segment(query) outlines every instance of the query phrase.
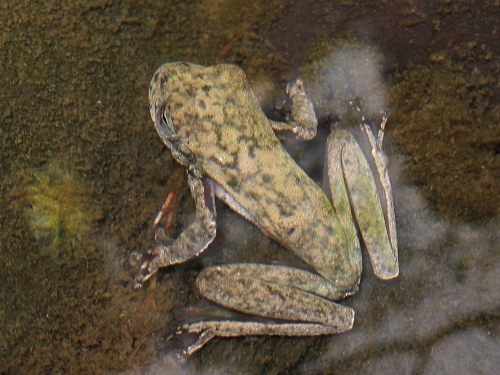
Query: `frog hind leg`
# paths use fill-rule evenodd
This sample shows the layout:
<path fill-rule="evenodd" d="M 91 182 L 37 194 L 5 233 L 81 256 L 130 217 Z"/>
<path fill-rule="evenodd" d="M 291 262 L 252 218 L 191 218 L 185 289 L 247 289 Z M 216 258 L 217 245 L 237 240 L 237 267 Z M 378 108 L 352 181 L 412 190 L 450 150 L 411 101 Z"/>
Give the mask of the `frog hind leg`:
<path fill-rule="evenodd" d="M 232 337 L 260 335 L 301 336 L 329 335 L 346 331 L 352 328 L 354 320 L 354 310 L 336 303 L 330 300 L 340 298 L 344 295 L 325 279 L 311 272 L 291 267 L 264 264 L 246 263 L 215 266 L 204 268 L 197 279 L 197 286 L 204 297 L 225 307 L 249 314 L 275 320 L 275 321 L 241 321 L 224 320 L 218 321 L 203 321 L 182 325 L 179 332 L 195 333 L 200 334 L 199 339 L 183 353 L 189 356 L 201 348 L 214 337 Z"/>
<path fill-rule="evenodd" d="M 385 208 L 389 216 L 384 212 L 373 174 L 364 154 L 353 135 L 349 131 L 338 129 L 330 134 L 327 141 L 327 155 L 326 166 L 328 179 L 326 183 L 332 203 L 343 226 L 348 233 L 348 238 L 355 238 L 356 230 L 351 220 L 355 217 L 360 232 L 370 257 L 374 272 L 379 278 L 388 279 L 395 278 L 399 274 L 397 247 L 395 236 L 394 211 L 392 205 L 392 195 L 390 203 L 383 198 L 383 202 L 391 204 Z M 389 179 L 386 173 L 384 177 Z"/>

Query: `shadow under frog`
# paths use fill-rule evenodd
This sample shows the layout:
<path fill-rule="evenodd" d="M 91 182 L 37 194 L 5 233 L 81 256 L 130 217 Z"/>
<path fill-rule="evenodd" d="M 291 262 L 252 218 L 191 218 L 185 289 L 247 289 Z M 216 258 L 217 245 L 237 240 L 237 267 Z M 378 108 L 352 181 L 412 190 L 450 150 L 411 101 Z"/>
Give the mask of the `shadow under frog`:
<path fill-rule="evenodd" d="M 190 63 L 176 62 L 162 65 L 154 75 L 149 90 L 150 112 L 159 135 L 179 163 L 186 167 L 190 189 L 196 205 L 196 219 L 170 244 L 159 243 L 144 254 L 134 252 L 132 258 L 142 263 L 134 287 L 139 288 L 160 268 L 182 263 L 200 254 L 214 240 L 216 233 L 215 196 L 220 199 L 308 264 L 314 272 L 287 266 L 252 263 L 238 263 L 207 267 L 197 276 L 197 287 L 205 298 L 236 311 L 272 319 L 273 322 L 221 320 L 203 321 L 182 325 L 179 332 L 199 333 L 199 339 L 184 351 L 185 356 L 191 355 L 214 337 L 234 337 L 248 335 L 276 335 L 305 336 L 334 334 L 351 329 L 354 321 L 354 310 L 334 302 L 357 292 L 362 268 L 358 229 L 369 253 L 375 274 L 382 279 L 393 279 L 399 273 L 395 222 L 391 188 L 387 171 L 387 159 L 381 148 L 385 118 L 377 137 L 363 117 L 358 130 L 371 147 L 372 169 L 353 135 L 348 131 L 337 129 L 328 136 L 326 161 L 327 183 L 331 202 L 320 187 L 306 175 L 285 150 L 273 131 L 289 132 L 299 139 L 312 139 L 316 134 L 317 122 L 312 103 L 307 96 L 300 79 L 288 85 L 287 90 L 292 106 L 288 123 L 272 121 L 266 118 L 242 70 L 236 66 L 227 64 L 206 67 Z"/>

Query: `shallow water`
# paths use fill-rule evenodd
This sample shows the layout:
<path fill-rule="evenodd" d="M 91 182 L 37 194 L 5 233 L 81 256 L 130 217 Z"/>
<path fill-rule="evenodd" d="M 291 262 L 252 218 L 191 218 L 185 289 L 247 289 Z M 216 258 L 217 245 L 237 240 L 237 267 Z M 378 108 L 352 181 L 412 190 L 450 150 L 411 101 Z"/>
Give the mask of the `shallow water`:
<path fill-rule="evenodd" d="M 496 373 L 499 367 L 500 243 L 500 168 L 499 51 L 497 23 L 500 7 L 495 1 L 388 2 L 312 2 L 302 1 L 241 2 L 237 0 L 114 2 L 104 1 L 89 2 L 4 2 L 0 16 L 0 41 L 3 72 L 0 99 L 1 206 L 0 215 L 0 374 L 38 373 L 279 374 L 409 374 Z M 163 61 L 187 60 L 203 64 L 233 62 L 244 68 L 266 113 L 277 119 L 281 114 L 273 109 L 287 82 L 301 75 L 317 109 L 321 129 L 315 141 L 286 145 L 302 167 L 320 182 L 327 127 L 337 119 L 339 90 L 328 91 L 328 70 L 340 50 L 360 48 L 382 65 L 374 64 L 377 80 L 364 79 L 362 96 L 378 92 L 373 107 L 385 106 L 390 112 L 384 145 L 389 156 L 400 248 L 400 278 L 387 282 L 376 279 L 366 258 L 359 293 L 343 302 L 357 310 L 354 330 L 332 337 L 215 339 L 183 365 L 179 365 L 174 358 L 182 343 L 166 340 L 177 325 L 196 316 L 214 313 L 195 291 L 194 279 L 203 266 L 233 261 L 295 262 L 290 254 L 222 204 L 218 205 L 218 237 L 202 258 L 162 272 L 158 282 L 138 292 L 132 289 L 134 270 L 127 265 L 131 249 L 145 249 L 153 245 L 153 219 L 169 191 L 178 190 L 180 197 L 171 234 L 175 236 L 192 217 L 194 209 L 182 173 L 158 137 L 149 117 L 147 91 L 152 74 Z"/>

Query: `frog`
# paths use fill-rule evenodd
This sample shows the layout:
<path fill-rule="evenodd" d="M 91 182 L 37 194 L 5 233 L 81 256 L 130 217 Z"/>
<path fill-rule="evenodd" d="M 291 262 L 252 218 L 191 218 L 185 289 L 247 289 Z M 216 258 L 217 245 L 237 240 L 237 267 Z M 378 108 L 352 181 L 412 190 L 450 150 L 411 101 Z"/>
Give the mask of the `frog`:
<path fill-rule="evenodd" d="M 135 264 L 141 264 L 133 285 L 138 290 L 161 268 L 182 264 L 200 255 L 216 237 L 216 197 L 302 260 L 304 266 L 256 263 L 234 263 L 209 266 L 202 269 L 196 279 L 197 290 L 205 298 L 226 308 L 258 318 L 245 320 L 223 319 L 202 320 L 181 325 L 177 333 L 195 333 L 198 340 L 182 352 L 187 357 L 199 350 L 215 337 L 266 336 L 311 336 L 336 334 L 350 330 L 354 323 L 354 309 L 336 302 L 358 292 L 362 268 L 361 238 L 368 252 L 375 275 L 386 280 L 398 277 L 399 271 L 397 239 L 391 186 L 387 170 L 388 159 L 382 149 L 383 132 L 386 120 L 385 115 L 377 135 L 363 115 L 357 128 L 369 146 L 368 153 L 362 150 L 358 141 L 350 130 L 334 128 L 327 138 L 324 188 L 312 180 L 287 152 L 277 135 L 284 134 L 300 140 L 308 140 L 316 136 L 318 123 L 312 102 L 306 94 L 302 80 L 298 79 L 287 85 L 286 90 L 290 104 L 290 112 L 284 121 L 271 120 L 266 117 L 243 70 L 232 63 L 206 66 L 185 62 L 171 62 L 163 65 L 154 73 L 149 90 L 150 114 L 159 136 L 177 162 L 186 169 L 188 185 L 195 204 L 196 217 L 174 240 L 160 241 L 146 252 L 134 251 Z"/>

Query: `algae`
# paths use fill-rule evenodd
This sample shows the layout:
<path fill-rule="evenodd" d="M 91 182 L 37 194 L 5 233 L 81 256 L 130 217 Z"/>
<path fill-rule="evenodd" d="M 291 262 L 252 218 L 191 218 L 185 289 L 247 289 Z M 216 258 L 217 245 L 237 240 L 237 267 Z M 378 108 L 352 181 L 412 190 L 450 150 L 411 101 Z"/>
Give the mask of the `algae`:
<path fill-rule="evenodd" d="M 92 231 L 97 220 L 102 217 L 101 211 L 90 204 L 90 190 L 85 184 L 74 168 L 66 167 L 59 161 L 54 161 L 33 173 L 34 181 L 27 187 L 26 196 L 30 205 L 26 210 L 26 215 L 31 229 L 41 249 L 41 254 L 55 259 L 59 259 L 63 250 L 80 246 L 84 246 L 84 242 Z"/>
<path fill-rule="evenodd" d="M 481 220 L 499 215 L 500 199 L 498 184 L 500 179 L 499 138 L 500 109 L 495 102 L 495 87 L 497 80 L 489 75 L 481 74 L 479 70 L 467 67 L 468 54 L 461 55 L 460 59 L 456 58 L 459 49 L 454 48 L 431 55 L 429 64 L 412 67 L 394 77 L 395 84 L 391 90 L 391 135 L 406 158 L 407 166 L 406 176 L 411 182 L 421 186 L 424 195 L 445 218 L 452 219 Z M 470 45 L 461 49 L 470 49 Z"/>

